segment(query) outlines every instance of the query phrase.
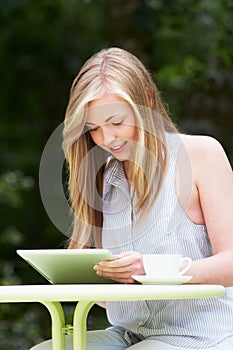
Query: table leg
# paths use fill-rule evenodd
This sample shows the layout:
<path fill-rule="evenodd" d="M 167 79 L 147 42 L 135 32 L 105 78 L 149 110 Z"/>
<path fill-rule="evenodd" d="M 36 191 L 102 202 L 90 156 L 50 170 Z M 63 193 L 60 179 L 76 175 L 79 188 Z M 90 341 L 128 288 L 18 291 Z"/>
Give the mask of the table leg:
<path fill-rule="evenodd" d="M 79 301 L 75 308 L 73 320 L 73 348 L 76 350 L 86 350 L 86 340 L 87 322 L 87 318 L 89 311 L 91 308 L 95 303 L 96 302 L 84 301 Z"/>
<path fill-rule="evenodd" d="M 63 308 L 59 302 L 41 302 L 48 310 L 50 314 L 51 318 L 52 332 L 52 350 L 65 350 L 65 334 L 63 331 L 63 329 L 65 325 L 65 320 Z"/>

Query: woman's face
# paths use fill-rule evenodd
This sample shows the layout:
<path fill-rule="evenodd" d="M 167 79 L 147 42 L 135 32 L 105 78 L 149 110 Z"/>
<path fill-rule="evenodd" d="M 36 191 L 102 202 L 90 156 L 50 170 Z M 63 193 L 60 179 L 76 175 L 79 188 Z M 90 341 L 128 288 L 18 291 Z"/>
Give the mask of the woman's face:
<path fill-rule="evenodd" d="M 87 114 L 86 125 L 95 144 L 109 152 L 116 158 L 122 161 L 131 159 L 132 150 L 135 146 L 134 142 L 136 134 L 136 119 L 130 104 L 120 97 L 114 94 L 110 94 L 106 93 L 102 98 L 93 101 L 89 103 Z"/>

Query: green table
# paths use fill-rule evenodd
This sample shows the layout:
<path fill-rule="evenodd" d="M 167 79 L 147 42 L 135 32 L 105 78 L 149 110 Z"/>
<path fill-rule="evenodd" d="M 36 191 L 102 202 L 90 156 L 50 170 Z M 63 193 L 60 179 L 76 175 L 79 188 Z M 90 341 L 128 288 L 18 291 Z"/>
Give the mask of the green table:
<path fill-rule="evenodd" d="M 46 306 L 51 316 L 52 332 L 52 338 L 53 350 L 65 350 L 65 320 L 64 311 L 60 302 L 77 302 L 74 312 L 73 319 L 73 348 L 83 350 L 86 348 L 86 321 L 89 310 L 97 301 L 131 301 L 142 300 L 183 299 L 198 298 L 219 297 L 225 295 L 225 288 L 220 285 L 198 285 L 193 284 L 173 285 L 146 285 L 134 284 L 130 285 L 114 284 L 74 284 L 70 285 L 36 285 L 0 286 L 0 303 L 39 302 Z"/>

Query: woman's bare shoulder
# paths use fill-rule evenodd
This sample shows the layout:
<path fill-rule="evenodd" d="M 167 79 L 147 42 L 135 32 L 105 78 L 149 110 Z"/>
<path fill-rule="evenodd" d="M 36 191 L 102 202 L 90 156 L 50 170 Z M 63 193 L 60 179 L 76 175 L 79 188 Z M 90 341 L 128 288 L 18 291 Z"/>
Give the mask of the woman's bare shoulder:
<path fill-rule="evenodd" d="M 184 144 L 190 159 L 192 166 L 194 178 L 199 181 L 203 179 L 210 181 L 210 176 L 212 179 L 216 176 L 223 180 L 230 177 L 232 180 L 232 169 L 229 161 L 223 147 L 219 141 L 212 137 L 208 136 L 190 135 L 184 136 Z"/>
<path fill-rule="evenodd" d="M 187 149 L 193 152 L 203 150 L 201 151 L 208 152 L 223 151 L 223 148 L 220 142 L 216 139 L 214 137 L 202 135 L 185 135 L 184 138 L 184 142 Z"/>
<path fill-rule="evenodd" d="M 220 142 L 216 139 L 210 136 L 194 135 L 184 135 L 184 144 L 187 151 L 190 157 L 191 161 L 197 162 L 199 163 L 204 161 L 212 165 L 216 164 L 220 161 L 229 164 L 226 154 L 223 147 Z M 203 167 L 205 165 L 202 163 Z"/>

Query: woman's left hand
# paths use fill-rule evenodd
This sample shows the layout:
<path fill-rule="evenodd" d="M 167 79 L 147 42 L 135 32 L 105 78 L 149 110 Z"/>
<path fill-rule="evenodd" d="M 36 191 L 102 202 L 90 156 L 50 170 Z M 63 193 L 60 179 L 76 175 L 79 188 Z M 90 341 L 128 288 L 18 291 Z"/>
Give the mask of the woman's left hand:
<path fill-rule="evenodd" d="M 142 254 L 134 251 L 130 251 L 128 252 L 124 252 L 119 254 L 112 260 L 105 260 L 98 263 L 94 268 L 99 276 L 103 276 L 105 278 L 110 279 L 122 283 L 135 283 L 135 280 L 130 276 L 135 275 L 144 275 L 145 273 L 144 269 L 143 264 Z"/>

